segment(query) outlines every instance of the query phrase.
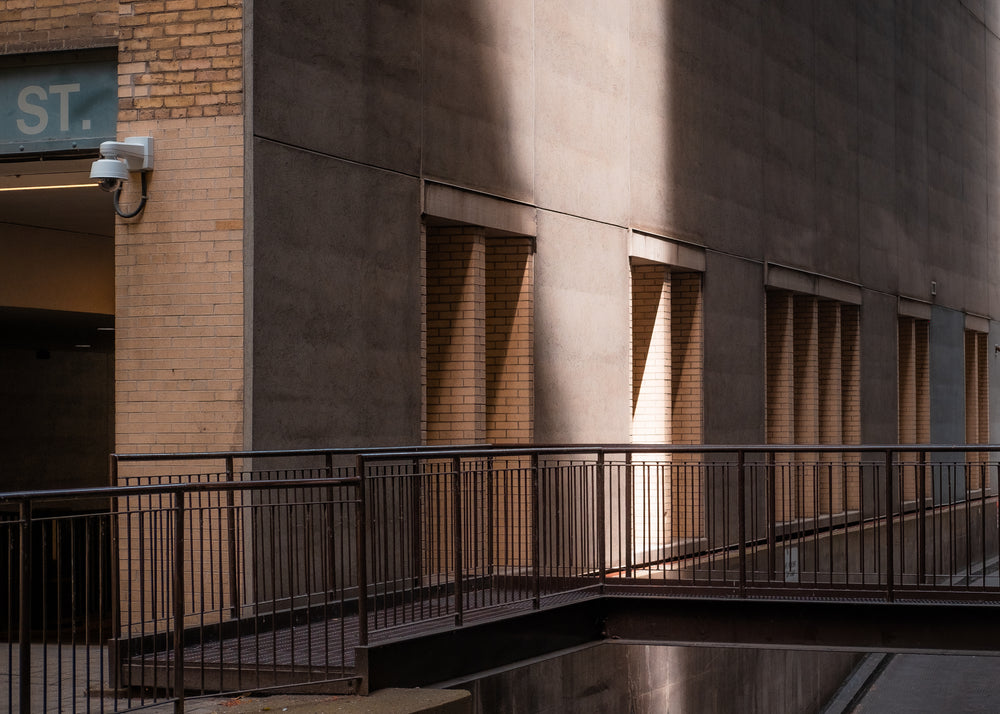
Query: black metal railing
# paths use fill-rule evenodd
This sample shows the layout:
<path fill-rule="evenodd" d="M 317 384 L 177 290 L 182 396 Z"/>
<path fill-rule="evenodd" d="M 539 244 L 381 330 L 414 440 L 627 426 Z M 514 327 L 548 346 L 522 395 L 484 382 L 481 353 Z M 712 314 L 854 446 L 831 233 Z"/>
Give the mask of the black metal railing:
<path fill-rule="evenodd" d="M 431 628 L 462 626 L 495 616 L 609 593 L 745 597 L 988 600 L 998 595 L 997 447 L 799 447 L 584 446 L 506 448 L 468 447 L 128 456 L 111 459 L 115 488 L 0 494 L 0 536 L 8 587 L 0 589 L 5 647 L 0 648 L 0 672 L 8 682 L 4 705 L 11 711 L 114 711 L 173 701 L 179 711 L 190 696 L 307 685 L 329 691 L 354 691 L 360 682 L 357 649 Z"/>

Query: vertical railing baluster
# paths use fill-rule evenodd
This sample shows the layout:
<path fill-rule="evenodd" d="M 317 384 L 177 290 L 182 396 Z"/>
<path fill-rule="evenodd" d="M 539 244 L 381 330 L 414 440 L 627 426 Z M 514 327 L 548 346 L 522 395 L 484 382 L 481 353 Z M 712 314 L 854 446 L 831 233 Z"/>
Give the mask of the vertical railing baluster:
<path fill-rule="evenodd" d="M 746 494 L 745 471 L 745 453 L 742 449 L 737 452 L 737 466 L 738 472 L 737 476 L 738 522 L 739 554 L 739 598 L 747 598 L 747 561 L 746 522 Z"/>
<path fill-rule="evenodd" d="M 238 618 L 240 609 L 239 576 L 237 564 L 237 537 L 235 503 L 235 496 L 233 488 L 228 488 L 226 492 L 227 510 L 227 548 L 229 583 L 230 609 L 231 615 L 234 619 Z M 226 482 L 230 484 L 235 481 L 234 466 L 234 459 L 232 455 L 227 455 L 225 460 L 226 464 Z"/>
<path fill-rule="evenodd" d="M 32 556 L 31 539 L 32 517 L 32 503 L 28 500 L 22 500 L 20 504 L 20 517 L 19 608 L 19 695 L 20 711 L 26 713 L 31 711 L 31 645 L 30 638 L 32 609 L 31 604 L 31 574 Z"/>
<path fill-rule="evenodd" d="M 419 589 L 423 584 L 423 564 L 422 549 L 421 526 L 422 475 L 420 473 L 420 460 L 414 457 L 411 461 L 410 490 L 410 514 L 411 526 L 410 530 L 412 567 L 413 571 L 412 584 L 414 588 Z M 411 599 L 411 603 L 416 601 L 416 595 Z"/>
<path fill-rule="evenodd" d="M 358 480 L 357 489 L 356 541 L 357 547 L 358 610 L 359 646 L 367 646 L 369 641 L 367 590 L 367 547 L 366 464 L 363 456 L 359 454 L 357 458 L 356 476 Z"/>
<path fill-rule="evenodd" d="M 183 550 L 184 546 L 184 490 L 178 489 L 174 494 L 174 541 L 173 632 L 174 680 L 173 684 L 174 710 L 175 714 L 184 714 L 184 676 L 185 672 L 183 654 L 184 592 L 185 587 Z"/>
<path fill-rule="evenodd" d="M 626 453 L 625 468 L 626 479 L 625 488 L 625 504 L 624 513 L 625 521 L 621 530 L 625 537 L 625 567 L 626 577 L 631 578 L 633 574 L 634 562 L 634 516 L 633 512 L 634 488 L 634 471 L 633 454 L 630 450 Z"/>
<path fill-rule="evenodd" d="M 461 458 L 456 456 L 452 458 L 453 484 L 452 488 L 453 498 L 453 555 L 455 571 L 455 582 L 454 586 L 456 610 L 455 617 L 455 626 L 462 626 L 464 614 L 464 589 L 463 566 L 461 476 Z"/>
<path fill-rule="evenodd" d="M 776 539 L 777 522 L 776 499 L 776 466 L 775 451 L 769 450 L 767 454 L 766 485 L 766 521 L 768 550 L 768 582 L 773 583 L 776 578 Z"/>
<path fill-rule="evenodd" d="M 894 515 L 892 467 L 893 453 L 891 449 L 887 449 L 885 453 L 885 503 L 886 525 L 886 596 L 888 602 L 894 602 L 894 583 L 895 573 L 894 550 Z"/>
<path fill-rule="evenodd" d="M 602 450 L 598 455 L 596 479 L 597 513 L 598 563 L 602 593 L 606 582 L 607 569 L 606 552 L 606 545 L 607 537 L 605 507 L 605 455 Z"/>
<path fill-rule="evenodd" d="M 539 456 L 534 452 L 531 456 L 531 508 L 532 530 L 531 537 L 533 580 L 533 609 L 540 609 L 541 582 L 540 543 L 540 489 Z"/>
<path fill-rule="evenodd" d="M 920 463 L 917 469 L 918 476 L 917 491 L 917 527 L 918 531 L 917 540 L 917 582 L 922 585 L 926 577 L 926 483 L 928 455 L 927 451 L 919 452 Z"/>

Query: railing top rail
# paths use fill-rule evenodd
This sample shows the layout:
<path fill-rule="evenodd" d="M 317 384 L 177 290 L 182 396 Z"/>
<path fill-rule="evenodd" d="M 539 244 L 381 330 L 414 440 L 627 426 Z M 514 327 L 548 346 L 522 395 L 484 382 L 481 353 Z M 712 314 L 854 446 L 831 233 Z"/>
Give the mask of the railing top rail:
<path fill-rule="evenodd" d="M 126 454 L 116 453 L 111 454 L 111 459 L 121 462 L 155 461 L 159 462 L 172 461 L 213 460 L 259 458 L 270 458 L 316 456 L 354 456 L 364 453 L 378 453 L 390 451 L 421 451 L 425 450 L 444 451 L 460 450 L 465 451 L 485 450 L 493 448 L 491 444 L 466 444 L 451 446 L 407 446 L 320 448 L 313 449 L 221 451 L 213 452 L 147 453 Z"/>
<path fill-rule="evenodd" d="M 356 486 L 361 480 L 355 477 L 329 477 L 322 478 L 203 482 L 152 484 L 125 486 L 112 486 L 82 489 L 61 489 L 26 491 L 0 493 L 0 504 L 14 504 L 26 501 L 65 500 L 85 499 L 90 500 L 183 493 L 221 491 L 267 490 L 343 486 Z"/>
<path fill-rule="evenodd" d="M 874 453 L 878 454 L 960 452 L 1000 452 L 1000 445 L 992 444 L 890 444 L 886 445 L 800 444 L 732 445 L 617 444 L 543 444 L 468 450 L 459 447 L 439 448 L 428 447 L 417 450 L 400 449 L 360 450 L 357 455 L 367 462 L 421 458 L 425 459 L 479 457 L 487 450 L 489 456 L 524 456 L 611 455 L 632 453 L 709 454 L 822 453 Z"/>

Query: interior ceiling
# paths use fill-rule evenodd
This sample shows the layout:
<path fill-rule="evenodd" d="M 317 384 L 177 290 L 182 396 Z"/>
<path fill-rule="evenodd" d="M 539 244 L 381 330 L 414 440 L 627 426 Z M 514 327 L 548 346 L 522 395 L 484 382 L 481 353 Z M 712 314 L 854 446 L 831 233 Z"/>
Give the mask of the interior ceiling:
<path fill-rule="evenodd" d="M 9 224 L 77 233 L 84 235 L 99 235 L 113 238 L 115 222 L 111 195 L 93 185 L 80 188 L 64 188 L 37 190 L 0 191 L 0 225 Z M 0 188 L 78 184 L 91 182 L 88 173 L 95 156 L 82 158 L 53 159 L 11 162 L 0 162 Z"/>
<path fill-rule="evenodd" d="M 78 234 L 82 236 L 98 236 L 114 240 L 115 221 L 111 195 L 94 186 L 87 187 L 8 191 L 0 191 L 0 235 L 7 225 L 25 226 Z M 113 316 L 85 314 L 0 306 L 0 347 L 38 350 L 38 355 L 45 356 L 52 350 L 85 350 L 111 351 L 113 344 Z M 97 153 L 91 156 L 78 155 L 68 158 L 36 158 L 25 161 L 0 161 L 0 188 L 48 186 L 89 183 L 90 167 Z"/>

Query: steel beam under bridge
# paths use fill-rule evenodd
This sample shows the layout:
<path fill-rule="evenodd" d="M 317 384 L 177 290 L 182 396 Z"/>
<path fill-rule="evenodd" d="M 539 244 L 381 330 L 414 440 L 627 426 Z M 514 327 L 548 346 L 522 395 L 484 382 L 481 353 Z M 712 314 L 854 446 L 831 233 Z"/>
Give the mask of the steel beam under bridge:
<path fill-rule="evenodd" d="M 465 676 L 595 641 L 655 645 L 705 645 L 890 652 L 921 652 L 1000 655 L 1000 636 L 995 625 L 1000 603 L 904 602 L 706 598 L 606 595 L 566 605 L 370 646 L 359 650 L 359 662 L 368 689 L 396 686 L 419 686 Z"/>

